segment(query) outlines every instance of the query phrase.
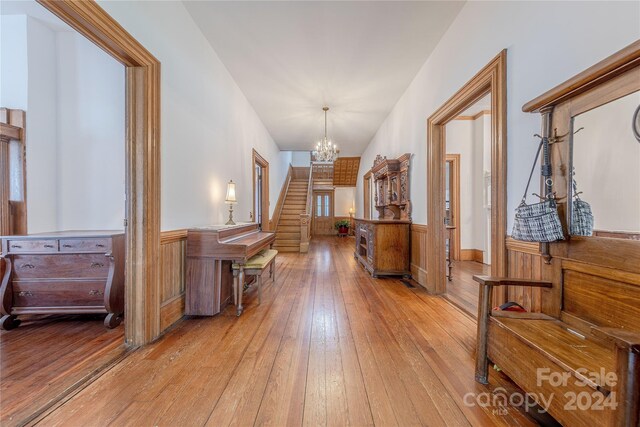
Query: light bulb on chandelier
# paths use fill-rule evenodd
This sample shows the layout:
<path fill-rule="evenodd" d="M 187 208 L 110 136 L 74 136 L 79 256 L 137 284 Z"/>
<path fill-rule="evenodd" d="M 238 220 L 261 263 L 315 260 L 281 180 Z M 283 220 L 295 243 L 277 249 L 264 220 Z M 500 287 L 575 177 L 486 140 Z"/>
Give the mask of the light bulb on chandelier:
<path fill-rule="evenodd" d="M 327 136 L 327 112 L 329 109 L 329 107 L 322 107 L 325 115 L 325 129 L 324 136 L 316 145 L 316 149 L 313 153 L 315 160 L 319 162 L 333 162 L 337 159 L 338 155 L 337 145 L 333 143 Z"/>

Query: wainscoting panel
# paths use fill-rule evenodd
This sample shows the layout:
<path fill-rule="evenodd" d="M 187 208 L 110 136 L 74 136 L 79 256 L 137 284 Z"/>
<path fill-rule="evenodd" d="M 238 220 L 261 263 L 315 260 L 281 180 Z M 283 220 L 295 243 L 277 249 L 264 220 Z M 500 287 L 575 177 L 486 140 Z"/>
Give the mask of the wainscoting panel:
<path fill-rule="evenodd" d="M 514 278 L 541 280 L 542 278 L 543 261 L 539 251 L 539 244 L 535 243 L 521 242 L 508 237 L 506 241 L 507 253 L 508 276 Z M 507 301 L 514 301 L 520 304 L 529 311 L 534 312 L 541 312 L 541 289 L 529 287 L 509 287 L 507 297 Z"/>
<path fill-rule="evenodd" d="M 187 234 L 186 230 L 175 230 L 161 232 L 160 277 L 161 288 L 160 291 L 160 316 L 161 330 L 162 332 L 178 320 L 183 317 L 185 304 L 185 260 L 186 238 Z"/>
<path fill-rule="evenodd" d="M 410 267 L 413 279 L 419 283 L 422 286 L 428 289 L 427 282 L 427 259 L 428 255 L 427 246 L 427 238 L 428 226 L 420 224 L 411 224 L 411 263 Z"/>

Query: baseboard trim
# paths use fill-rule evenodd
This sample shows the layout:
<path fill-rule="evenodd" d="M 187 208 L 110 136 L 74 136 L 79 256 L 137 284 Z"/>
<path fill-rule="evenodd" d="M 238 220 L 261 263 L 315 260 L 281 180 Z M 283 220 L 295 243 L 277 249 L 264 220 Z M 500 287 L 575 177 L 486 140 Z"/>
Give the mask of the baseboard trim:
<path fill-rule="evenodd" d="M 460 252 L 460 260 L 463 261 L 473 261 L 481 263 L 483 263 L 484 259 L 483 255 L 483 251 L 478 249 L 461 249 Z"/>
<path fill-rule="evenodd" d="M 413 280 L 420 284 L 423 288 L 427 289 L 427 271 L 419 266 L 415 264 L 411 263 L 410 268 Z"/>

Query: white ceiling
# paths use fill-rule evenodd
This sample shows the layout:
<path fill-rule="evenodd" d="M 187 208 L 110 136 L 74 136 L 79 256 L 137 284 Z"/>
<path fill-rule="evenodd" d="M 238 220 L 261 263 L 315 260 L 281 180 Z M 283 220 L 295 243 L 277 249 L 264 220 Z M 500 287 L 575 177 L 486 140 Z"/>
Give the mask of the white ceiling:
<path fill-rule="evenodd" d="M 286 150 L 310 150 L 323 131 L 323 105 L 330 106 L 328 125 L 330 136 L 344 155 L 360 155 L 462 7 L 464 2 L 450 1 L 184 1 L 187 9 L 244 93 L 281 149 Z"/>

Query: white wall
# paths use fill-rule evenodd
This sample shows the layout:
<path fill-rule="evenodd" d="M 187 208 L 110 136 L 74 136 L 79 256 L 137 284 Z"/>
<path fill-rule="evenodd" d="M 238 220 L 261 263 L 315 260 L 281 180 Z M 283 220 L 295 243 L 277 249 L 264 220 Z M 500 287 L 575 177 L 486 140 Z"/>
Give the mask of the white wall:
<path fill-rule="evenodd" d="M 353 207 L 354 203 L 355 191 L 355 187 L 336 187 L 334 191 L 334 215 L 338 217 L 342 216 L 347 217 L 349 216 L 349 210 Z"/>
<path fill-rule="evenodd" d="M 252 163 L 251 151 L 254 147 L 270 164 L 270 214 L 272 213 L 291 160 L 291 152 L 281 153 L 252 107 L 189 15 L 182 3 L 178 1 L 143 2 L 139 1 L 99 1 L 100 5 L 162 62 L 162 129 L 162 229 L 166 230 L 206 224 L 225 223 L 229 208 L 223 202 L 228 180 L 233 179 L 237 184 L 238 205 L 234 207 L 236 220 L 248 220 L 252 205 Z"/>
<path fill-rule="evenodd" d="M 292 155 L 292 166 L 297 167 L 309 167 L 311 159 L 310 151 L 291 151 Z"/>
<path fill-rule="evenodd" d="M 28 70 L 27 39 L 27 32 L 26 16 L 22 15 L 0 15 L 0 49 L 2 53 L 0 56 L 0 106 L 5 107 L 11 106 L 16 109 L 27 110 L 27 74 Z"/>
<path fill-rule="evenodd" d="M 77 229 L 121 229 L 125 215 L 125 90 L 124 67 L 84 37 L 72 32 L 58 32 L 57 37 L 57 102 L 56 106 L 58 126 L 57 205 L 58 228 L 62 230 Z"/>
<path fill-rule="evenodd" d="M 362 164 L 371 164 L 377 153 L 393 158 L 407 152 L 416 153 L 412 160 L 412 183 L 413 219 L 415 223 L 426 224 L 426 121 L 429 116 L 504 48 L 508 49 L 507 69 L 508 181 L 508 229 L 512 228 L 513 214 L 525 185 L 537 144 L 532 135 L 540 131 L 540 118 L 537 114 L 522 113 L 521 108 L 523 104 L 639 38 L 640 28 L 638 21 L 640 6 L 638 2 L 467 2 L 456 19 L 380 128 L 362 156 Z M 357 198 L 357 210 L 362 211 L 362 171 L 358 179 Z"/>
<path fill-rule="evenodd" d="M 640 232 L 640 145 L 631 132 L 631 120 L 633 113 L 640 103 L 640 91 L 577 116 L 574 120 L 574 129 L 585 128 L 574 136 L 574 163 L 578 191 L 584 192 L 579 196 L 591 205 L 594 218 L 594 228 L 598 230 Z"/>
<path fill-rule="evenodd" d="M 29 233 L 57 230 L 58 220 L 56 207 L 58 191 L 57 182 L 57 164 L 58 154 L 56 144 L 57 121 L 56 108 L 56 42 L 55 33 L 38 20 L 27 17 L 28 80 L 26 118 L 26 165 L 27 187 L 27 228 Z"/>
<path fill-rule="evenodd" d="M 42 21 L 25 15 L 2 15 L 2 22 L 2 92 L 0 103 L 3 107 L 25 110 L 27 116 L 26 141 L 28 233 L 75 229 L 121 229 L 124 216 L 124 153 L 125 131 L 124 68 L 100 49 L 74 32 L 56 31 Z"/>

